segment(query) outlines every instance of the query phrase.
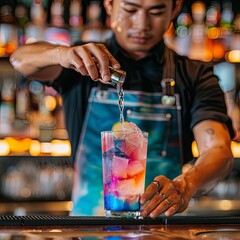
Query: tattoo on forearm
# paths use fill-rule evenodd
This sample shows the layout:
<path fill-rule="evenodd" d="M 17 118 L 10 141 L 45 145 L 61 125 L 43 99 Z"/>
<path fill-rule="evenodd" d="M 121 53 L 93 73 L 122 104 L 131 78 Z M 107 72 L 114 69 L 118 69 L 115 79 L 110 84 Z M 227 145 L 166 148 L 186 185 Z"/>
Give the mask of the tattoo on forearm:
<path fill-rule="evenodd" d="M 206 131 L 209 135 L 213 136 L 214 134 L 214 130 L 210 128 L 206 129 Z"/>
<path fill-rule="evenodd" d="M 225 135 L 224 131 L 228 131 L 227 126 L 226 128 L 225 124 L 222 124 L 222 130 L 221 127 L 217 128 L 209 126 L 205 128 L 204 129 L 202 132 L 202 137 L 199 144 L 201 151 L 200 156 L 202 156 L 210 149 L 227 149 L 228 147 L 228 143 L 226 138 L 225 140 Z"/>
<path fill-rule="evenodd" d="M 213 137 L 215 133 L 213 129 L 211 128 L 207 128 L 205 131 L 207 134 L 205 138 L 204 145 L 205 150 L 207 150 L 209 146 L 211 141 L 213 140 Z"/>

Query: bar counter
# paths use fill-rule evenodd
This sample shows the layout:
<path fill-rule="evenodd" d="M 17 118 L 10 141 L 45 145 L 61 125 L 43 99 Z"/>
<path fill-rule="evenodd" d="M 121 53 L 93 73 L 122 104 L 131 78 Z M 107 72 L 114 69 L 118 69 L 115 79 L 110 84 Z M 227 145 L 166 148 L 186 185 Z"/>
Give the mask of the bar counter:
<path fill-rule="evenodd" d="M 126 240 L 130 239 L 139 240 L 163 239 L 168 240 L 204 239 L 213 240 L 233 240 L 240 239 L 240 216 L 210 216 L 212 217 L 206 216 L 186 216 L 160 217 L 154 220 L 149 218 L 145 219 L 128 219 L 96 217 L 76 217 L 66 216 L 68 217 L 52 216 L 0 216 L 0 240 L 60 240 L 64 239 L 69 240 L 96 240 L 100 239 L 109 240 Z"/>

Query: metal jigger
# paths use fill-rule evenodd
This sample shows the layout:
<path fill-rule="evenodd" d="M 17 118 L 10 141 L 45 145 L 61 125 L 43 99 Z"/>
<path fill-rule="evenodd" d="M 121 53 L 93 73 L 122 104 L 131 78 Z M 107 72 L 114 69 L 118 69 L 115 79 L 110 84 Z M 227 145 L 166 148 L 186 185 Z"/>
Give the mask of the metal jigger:
<path fill-rule="evenodd" d="M 125 80 L 126 76 L 126 72 L 120 69 L 115 69 L 111 67 L 108 68 L 110 68 L 111 76 L 109 83 L 111 85 L 115 87 L 121 87 L 123 84 Z"/>

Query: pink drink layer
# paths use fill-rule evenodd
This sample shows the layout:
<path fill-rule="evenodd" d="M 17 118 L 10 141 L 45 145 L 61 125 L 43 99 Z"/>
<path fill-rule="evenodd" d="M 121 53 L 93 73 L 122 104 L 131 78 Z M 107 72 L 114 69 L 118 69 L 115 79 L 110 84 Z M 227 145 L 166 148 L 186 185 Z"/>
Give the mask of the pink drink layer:
<path fill-rule="evenodd" d="M 139 197 L 143 193 L 145 185 L 146 160 L 147 150 L 147 136 L 140 131 L 109 132 L 111 131 L 102 133 L 102 147 L 103 171 L 104 193 L 104 200 L 105 210 L 118 211 L 136 211 L 140 210 Z"/>

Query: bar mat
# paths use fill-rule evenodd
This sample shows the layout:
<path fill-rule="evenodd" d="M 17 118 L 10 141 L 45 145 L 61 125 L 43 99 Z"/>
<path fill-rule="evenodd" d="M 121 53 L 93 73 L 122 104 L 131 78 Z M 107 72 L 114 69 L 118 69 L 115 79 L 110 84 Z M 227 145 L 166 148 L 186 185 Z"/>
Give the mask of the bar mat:
<path fill-rule="evenodd" d="M 210 224 L 240 224 L 240 216 L 210 216 L 212 217 L 206 216 L 183 216 L 161 217 L 154 219 L 149 218 L 141 219 L 119 218 L 111 218 L 86 216 L 54 216 L 40 215 L 18 216 L 2 215 L 0 218 L 0 226 L 63 226 L 100 225 L 152 225 L 171 224 L 175 224 L 179 225 L 184 224 L 197 224 L 201 225 Z"/>

